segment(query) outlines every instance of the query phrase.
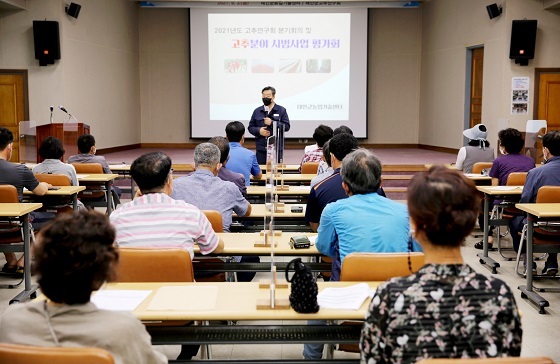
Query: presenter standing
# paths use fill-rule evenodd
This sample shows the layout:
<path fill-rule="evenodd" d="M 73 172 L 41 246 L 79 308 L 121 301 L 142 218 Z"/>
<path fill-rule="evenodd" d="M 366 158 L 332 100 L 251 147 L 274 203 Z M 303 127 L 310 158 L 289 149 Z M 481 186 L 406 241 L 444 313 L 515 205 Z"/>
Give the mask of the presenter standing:
<path fill-rule="evenodd" d="M 278 151 L 278 162 L 282 161 L 283 157 L 284 137 L 283 132 L 289 131 L 290 127 L 289 118 L 285 108 L 279 105 L 274 102 L 276 91 L 274 87 L 268 86 L 262 89 L 262 99 L 263 105 L 255 109 L 250 120 L 248 128 L 249 132 L 256 137 L 256 154 L 257 160 L 260 165 L 266 164 L 267 152 L 267 138 L 275 133 L 273 129 L 273 122 L 277 121 Z"/>

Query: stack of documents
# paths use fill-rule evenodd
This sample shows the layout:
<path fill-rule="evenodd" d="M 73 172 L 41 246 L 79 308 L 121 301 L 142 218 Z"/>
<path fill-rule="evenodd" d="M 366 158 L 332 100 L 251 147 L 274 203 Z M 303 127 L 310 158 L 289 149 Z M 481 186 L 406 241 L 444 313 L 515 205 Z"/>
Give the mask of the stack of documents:
<path fill-rule="evenodd" d="M 325 288 L 317 295 L 318 303 L 321 308 L 336 309 L 347 309 L 358 310 L 370 294 L 370 287 L 366 282 L 342 288 Z"/>

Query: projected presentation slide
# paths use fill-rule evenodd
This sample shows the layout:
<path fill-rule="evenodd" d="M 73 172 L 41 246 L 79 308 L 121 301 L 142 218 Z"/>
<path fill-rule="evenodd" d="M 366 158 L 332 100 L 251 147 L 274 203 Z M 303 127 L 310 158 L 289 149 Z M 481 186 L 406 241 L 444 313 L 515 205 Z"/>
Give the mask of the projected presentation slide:
<path fill-rule="evenodd" d="M 322 123 L 336 127 L 342 124 L 350 126 L 356 134 L 365 137 L 366 109 L 367 20 L 365 12 L 347 9 L 324 13 L 262 13 L 217 13 L 202 9 L 191 9 L 191 88 L 193 116 L 191 124 L 192 137 L 211 137 L 216 133 L 211 131 L 211 126 L 225 124 L 231 120 L 248 121 L 254 109 L 262 104 L 261 91 L 264 86 L 273 86 L 277 92 L 275 102 L 286 108 L 291 121 L 292 128 L 287 137 L 310 137 L 315 127 Z"/>

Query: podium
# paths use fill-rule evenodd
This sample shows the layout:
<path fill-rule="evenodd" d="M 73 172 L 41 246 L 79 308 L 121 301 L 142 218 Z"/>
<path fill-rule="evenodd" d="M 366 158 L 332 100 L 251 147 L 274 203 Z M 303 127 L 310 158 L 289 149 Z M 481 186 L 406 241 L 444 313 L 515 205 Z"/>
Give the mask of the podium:
<path fill-rule="evenodd" d="M 43 161 L 38 152 L 40 145 L 45 138 L 49 136 L 52 136 L 59 139 L 63 142 L 63 146 L 65 150 L 65 155 L 62 160 L 67 160 L 70 155 L 78 154 L 77 144 L 77 140 L 80 135 L 86 134 L 90 134 L 90 126 L 83 123 L 54 123 L 37 126 L 36 129 L 37 155 L 37 164 Z"/>

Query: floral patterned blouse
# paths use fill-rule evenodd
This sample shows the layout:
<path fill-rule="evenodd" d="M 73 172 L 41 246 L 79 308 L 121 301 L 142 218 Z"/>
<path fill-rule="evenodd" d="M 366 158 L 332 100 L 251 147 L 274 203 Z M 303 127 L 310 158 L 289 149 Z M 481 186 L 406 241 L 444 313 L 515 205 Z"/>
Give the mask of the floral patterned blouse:
<path fill-rule="evenodd" d="M 467 265 L 445 265 L 427 264 L 416 273 L 406 277 L 393 278 L 379 286 L 370 306 L 362 331 L 360 343 L 361 355 L 361 362 L 369 364 L 390 362 L 395 363 L 412 363 L 425 358 L 481 358 L 515 356 L 520 356 L 522 334 L 521 323 L 515 299 L 508 286 L 501 280 L 479 274 Z"/>

